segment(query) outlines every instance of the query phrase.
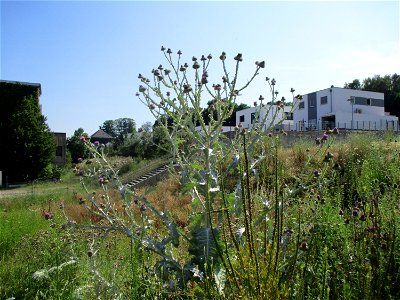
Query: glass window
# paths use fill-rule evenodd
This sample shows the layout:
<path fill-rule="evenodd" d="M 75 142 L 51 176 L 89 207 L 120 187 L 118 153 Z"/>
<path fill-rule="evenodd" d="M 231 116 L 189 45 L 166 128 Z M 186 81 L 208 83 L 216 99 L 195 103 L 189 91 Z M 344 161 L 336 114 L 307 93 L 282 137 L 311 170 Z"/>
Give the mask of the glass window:
<path fill-rule="evenodd" d="M 301 109 L 304 109 L 305 105 L 304 106 L 304 101 L 303 101 L 299 103 L 299 107 L 297 108 Z"/>
<path fill-rule="evenodd" d="M 328 100 L 328 97 L 326 96 L 324 96 L 320 98 L 320 103 L 323 104 L 327 104 Z"/>
<path fill-rule="evenodd" d="M 245 116 L 243 115 L 242 114 L 239 118 L 240 123 L 241 122 L 244 122 L 245 120 Z"/>

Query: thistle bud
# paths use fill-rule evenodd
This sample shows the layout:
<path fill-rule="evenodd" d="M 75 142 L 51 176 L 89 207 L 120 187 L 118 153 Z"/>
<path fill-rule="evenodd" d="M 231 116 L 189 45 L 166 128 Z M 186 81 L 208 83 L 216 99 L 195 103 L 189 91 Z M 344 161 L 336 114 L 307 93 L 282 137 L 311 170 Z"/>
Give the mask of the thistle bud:
<path fill-rule="evenodd" d="M 159 70 L 163 70 L 163 66 L 160 64 L 158 68 Z"/>
<path fill-rule="evenodd" d="M 161 47 L 161 51 L 165 51 L 166 48 L 163 46 Z"/>
<path fill-rule="evenodd" d="M 182 54 L 181 50 L 178 50 L 177 54 L 179 55 L 183 55 Z"/>
<path fill-rule="evenodd" d="M 271 81 L 271 85 L 275 86 L 274 85 L 276 84 L 276 80 L 273 78 Z"/>
<path fill-rule="evenodd" d="M 193 65 L 193 69 L 197 69 L 196 70 L 200 68 L 200 66 L 196 60 Z"/>
<path fill-rule="evenodd" d="M 242 56 L 241 52 L 240 54 L 239 52 L 234 58 L 234 60 L 239 61 L 239 62 L 243 61 Z"/>
<path fill-rule="evenodd" d="M 261 94 L 259 97 L 260 102 L 261 101 L 265 100 L 264 99 L 264 98 Z"/>
<path fill-rule="evenodd" d="M 269 81 L 271 79 L 268 77 L 266 77 L 266 81 Z"/>
<path fill-rule="evenodd" d="M 226 53 L 224 52 L 223 51 L 219 58 L 223 61 L 226 59 Z"/>
<path fill-rule="evenodd" d="M 185 85 L 187 84 L 183 85 L 184 88 L 183 93 L 188 93 L 193 90 L 192 89 L 192 88 L 190 84 Z"/>
<path fill-rule="evenodd" d="M 142 93 L 146 91 L 146 88 L 144 86 L 140 85 L 139 88 L 139 92 L 143 92 Z"/>
<path fill-rule="evenodd" d="M 293 88 L 291 88 L 290 91 L 292 93 L 296 90 Z"/>
<path fill-rule="evenodd" d="M 192 59 L 193 62 L 197 61 L 197 58 L 193 56 Z"/>
<path fill-rule="evenodd" d="M 186 71 L 186 67 L 182 65 L 180 68 L 181 73 L 182 72 Z"/>
<path fill-rule="evenodd" d="M 206 61 L 206 59 L 204 55 L 201 56 L 201 61 Z"/>
<path fill-rule="evenodd" d="M 206 57 L 210 60 L 212 59 L 212 55 L 210 54 Z"/>
<path fill-rule="evenodd" d="M 255 64 L 260 68 L 265 68 L 265 61 L 260 62 L 256 61 Z"/>
<path fill-rule="evenodd" d="M 172 54 L 172 51 L 169 47 L 167 51 L 168 54 Z M 178 52 L 178 54 L 179 54 L 179 53 Z"/>
<path fill-rule="evenodd" d="M 213 85 L 214 90 L 216 91 L 220 91 L 222 88 L 220 84 L 216 84 L 218 85 Z"/>
<path fill-rule="evenodd" d="M 164 70 L 165 75 L 171 74 L 170 73 L 171 71 L 167 69 Z"/>

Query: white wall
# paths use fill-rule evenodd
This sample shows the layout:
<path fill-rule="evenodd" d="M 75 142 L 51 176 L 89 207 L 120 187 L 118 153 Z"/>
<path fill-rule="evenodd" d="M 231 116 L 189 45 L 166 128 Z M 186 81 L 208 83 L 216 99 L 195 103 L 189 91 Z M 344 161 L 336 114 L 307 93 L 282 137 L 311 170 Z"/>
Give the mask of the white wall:
<path fill-rule="evenodd" d="M 333 87 L 316 92 L 317 129 L 322 129 L 322 125 L 321 120 L 329 116 L 335 116 L 335 127 L 351 129 L 353 124 L 353 129 L 376 130 L 384 130 L 391 129 L 398 130 L 398 118 L 394 116 L 389 116 L 385 114 L 383 106 L 363 105 L 356 103 L 352 105 L 351 97 L 370 99 L 378 99 L 384 101 L 384 94 L 375 92 L 346 89 Z M 297 130 L 305 130 L 308 126 L 309 117 L 308 102 L 308 98 L 309 94 L 303 96 L 304 108 L 299 110 L 299 102 L 294 112 L 294 123 Z M 321 97 L 326 97 L 326 104 L 321 104 Z M 304 120 L 305 125 L 302 127 L 301 125 Z"/>
<path fill-rule="evenodd" d="M 250 129 L 255 123 L 258 120 L 259 123 L 263 122 L 263 129 L 268 129 L 272 126 L 279 124 L 281 125 L 282 129 L 286 130 L 293 129 L 293 120 L 286 120 L 285 112 L 289 114 L 292 110 L 291 106 L 286 106 L 282 109 L 278 109 L 277 105 L 266 105 L 262 108 L 259 106 L 253 107 L 242 110 L 236 112 L 236 125 L 242 124 L 242 128 Z M 254 119 L 252 124 L 252 114 L 254 114 Z"/>

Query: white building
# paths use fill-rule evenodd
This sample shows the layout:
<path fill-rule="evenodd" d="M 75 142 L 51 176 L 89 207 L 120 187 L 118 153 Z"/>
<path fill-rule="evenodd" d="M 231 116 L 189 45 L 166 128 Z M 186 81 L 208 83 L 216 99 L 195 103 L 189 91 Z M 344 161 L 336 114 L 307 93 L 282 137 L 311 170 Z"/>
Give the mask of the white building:
<path fill-rule="evenodd" d="M 296 132 L 299 131 L 332 128 L 336 127 L 339 128 L 361 130 L 399 130 L 399 122 L 398 117 L 390 115 L 384 111 L 384 94 L 382 93 L 332 87 L 330 88 L 304 95 L 302 101 L 298 101 L 294 110 L 293 119 Z"/>
<path fill-rule="evenodd" d="M 294 130 L 293 115 L 291 106 L 285 106 L 281 108 L 276 105 L 266 105 L 262 107 L 257 106 L 241 110 L 236 112 L 236 125 L 241 124 L 243 128 L 249 129 L 253 127 L 256 123 L 261 124 L 263 129 L 285 130 L 286 131 L 290 130 Z"/>

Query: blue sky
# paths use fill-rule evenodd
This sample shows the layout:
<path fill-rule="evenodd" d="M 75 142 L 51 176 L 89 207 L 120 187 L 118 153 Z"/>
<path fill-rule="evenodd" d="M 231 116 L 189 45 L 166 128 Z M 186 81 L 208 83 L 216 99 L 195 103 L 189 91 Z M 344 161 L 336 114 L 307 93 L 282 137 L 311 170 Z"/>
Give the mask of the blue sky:
<path fill-rule="evenodd" d="M 182 50 L 184 59 L 190 63 L 192 57 L 211 53 L 214 57 L 210 77 L 217 83 L 222 74 L 218 57 L 223 50 L 230 60 L 240 51 L 245 59 L 241 65 L 240 76 L 242 82 L 251 77 L 255 60 L 266 60 L 266 67 L 254 83 L 238 98 L 238 102 L 252 104 L 261 94 L 268 98 L 269 89 L 265 81 L 266 76 L 276 79 L 279 96 L 291 97 L 290 88 L 295 88 L 297 93 L 303 94 L 327 88 L 332 85 L 340 87 L 356 78 L 361 80 L 376 74 L 382 75 L 400 73 L 399 1 L 291 1 L 221 2 L 209 1 L 78 1 L 1 1 L 1 79 L 40 83 L 42 87 L 41 103 L 43 112 L 52 131 L 65 132 L 70 136 L 81 126 L 89 135 L 94 133 L 105 120 L 127 117 L 134 119 L 138 127 L 147 121 L 155 121 L 147 109 L 135 96 L 139 84 L 138 73 L 149 77 L 153 68 L 166 63 L 160 49 L 162 45 L 175 51 Z"/>

